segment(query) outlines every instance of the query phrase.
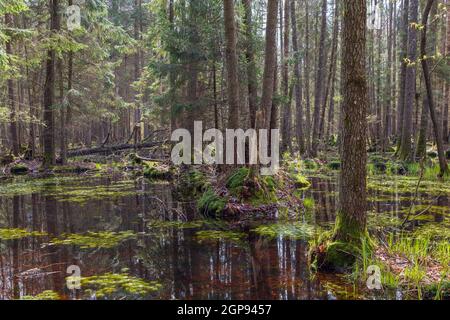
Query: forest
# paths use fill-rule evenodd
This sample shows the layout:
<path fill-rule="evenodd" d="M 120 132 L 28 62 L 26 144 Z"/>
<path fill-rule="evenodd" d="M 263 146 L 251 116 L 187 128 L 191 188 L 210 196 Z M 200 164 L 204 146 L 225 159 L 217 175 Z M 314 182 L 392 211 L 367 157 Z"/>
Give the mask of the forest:
<path fill-rule="evenodd" d="M 335 300 L 450 300 L 450 140 L 449 119 L 450 91 L 450 0 L 0 0 L 0 300 Z"/>

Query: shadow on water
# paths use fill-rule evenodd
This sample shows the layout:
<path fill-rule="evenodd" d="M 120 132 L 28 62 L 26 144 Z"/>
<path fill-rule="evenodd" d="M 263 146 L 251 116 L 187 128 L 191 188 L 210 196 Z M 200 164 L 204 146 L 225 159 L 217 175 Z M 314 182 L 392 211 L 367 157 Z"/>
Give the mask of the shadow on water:
<path fill-rule="evenodd" d="M 200 219 L 193 202 L 179 200 L 174 187 L 169 184 L 151 184 L 143 180 L 123 181 L 106 178 L 96 179 L 90 178 L 64 183 L 53 184 L 51 180 L 29 191 L 5 193 L 0 193 L 0 228 L 45 232 L 47 236 L 28 236 L 6 240 L 0 238 L 0 299 L 18 299 L 24 296 L 34 296 L 46 290 L 52 290 L 65 299 L 94 297 L 92 293 L 86 295 L 81 291 L 72 292 L 66 288 L 67 266 L 79 265 L 83 277 L 113 273 L 126 273 L 132 276 L 161 284 L 160 289 L 140 297 L 124 294 L 128 298 L 177 299 L 354 299 L 373 295 L 360 288 L 355 288 L 338 275 L 310 274 L 307 260 L 308 240 L 291 238 L 283 236 L 269 237 L 252 232 L 236 239 L 227 236 L 200 240 L 197 231 L 212 229 L 203 225 L 187 227 L 181 224 L 149 225 L 151 221 L 196 221 Z M 311 215 L 313 223 L 326 224 L 335 220 L 337 185 L 335 178 L 312 178 L 311 189 L 304 192 L 303 197 L 313 198 L 315 204 Z M 48 245 L 55 238 L 63 238 L 67 235 L 104 231 L 118 232 L 131 230 L 135 236 L 107 247 L 99 248 L 93 247 L 85 248 L 78 243 Z M 401 209 L 409 205 L 411 200 L 399 195 L 394 196 L 394 200 L 374 191 L 370 196 L 374 198 L 370 204 L 375 212 L 404 215 Z M 449 212 L 433 214 L 436 223 L 444 221 Z M 438 206 L 448 206 L 447 197 L 440 197 Z"/>

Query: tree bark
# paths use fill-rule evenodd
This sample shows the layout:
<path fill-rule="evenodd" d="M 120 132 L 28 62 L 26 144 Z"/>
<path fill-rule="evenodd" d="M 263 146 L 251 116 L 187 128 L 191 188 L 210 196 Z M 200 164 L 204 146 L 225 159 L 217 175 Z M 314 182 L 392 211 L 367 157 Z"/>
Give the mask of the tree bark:
<path fill-rule="evenodd" d="M 273 96 L 274 78 L 276 58 L 276 31 L 277 27 L 278 5 L 279 0 L 268 1 L 267 15 L 266 36 L 264 69 L 262 93 L 261 104 L 262 117 L 261 118 L 263 123 L 261 125 L 257 125 L 258 128 L 269 128 L 270 126 L 272 105 Z"/>
<path fill-rule="evenodd" d="M 54 101 L 55 71 L 55 53 L 54 49 L 49 49 L 47 53 L 46 72 L 46 78 L 44 88 L 44 110 L 43 108 L 44 118 L 43 140 L 44 148 L 44 166 L 48 167 L 55 164 L 56 157 L 55 152 L 55 135 L 54 112 L 54 107 L 55 99 Z M 50 28 L 53 33 L 58 31 L 60 27 L 59 14 L 59 0 L 50 0 L 50 12 L 51 24 Z"/>
<path fill-rule="evenodd" d="M 442 133 L 436 114 L 431 81 L 429 69 L 428 64 L 428 60 L 424 57 L 426 57 L 427 29 L 428 19 L 429 14 L 434 1 L 435 0 L 428 0 L 427 4 L 424 11 L 422 18 L 422 24 L 423 28 L 422 33 L 420 48 L 421 48 L 421 60 L 427 94 L 429 110 L 433 125 L 434 129 L 436 144 L 437 142 L 438 155 L 440 167 L 440 172 L 439 176 L 442 177 L 449 172 L 447 162 L 445 157 L 442 137 Z"/>
<path fill-rule="evenodd" d="M 15 156 L 19 156 L 19 143 L 17 122 L 16 115 L 16 98 L 14 88 L 14 80 L 9 75 L 7 80 L 8 96 L 8 103 L 10 110 L 10 132 L 11 138 L 12 154 Z M 5 26 L 8 28 L 13 28 L 12 19 L 11 14 L 5 14 Z M 12 55 L 12 49 L 11 38 L 5 43 L 6 55 Z"/>
<path fill-rule="evenodd" d="M 290 0 L 285 0 L 284 5 L 284 23 L 283 56 L 284 58 L 282 62 L 282 77 L 283 101 L 282 133 L 281 154 L 288 150 L 291 150 L 291 134 L 290 136 L 292 118 L 291 115 L 291 104 L 289 98 L 289 70 L 288 66 L 289 52 L 290 16 L 290 12 L 289 8 Z"/>
<path fill-rule="evenodd" d="M 408 47 L 408 41 L 409 19 L 409 0 L 403 0 L 403 4 L 402 8 L 403 12 L 402 18 L 400 40 L 399 60 L 401 65 L 399 77 L 399 93 L 397 107 L 397 154 L 401 146 L 402 139 L 403 123 L 403 115 L 405 108 L 405 91 L 407 62 L 406 62 Z"/>
<path fill-rule="evenodd" d="M 410 0 L 410 23 L 408 35 L 408 60 L 409 64 L 406 68 L 405 93 L 403 119 L 401 142 L 399 153 L 400 159 L 404 160 L 413 161 L 412 132 L 412 124 L 416 90 L 416 68 L 417 46 L 417 37 L 416 26 L 418 22 L 418 0 Z"/>
<path fill-rule="evenodd" d="M 298 43 L 297 23 L 296 14 L 296 5 L 295 7 L 296 0 L 291 0 L 291 8 L 292 36 L 292 41 L 294 61 L 294 68 L 295 86 L 296 114 L 296 137 L 300 154 L 303 154 L 306 150 L 304 135 L 304 128 L 302 96 L 302 90 L 301 65 L 301 60 Z"/>
<path fill-rule="evenodd" d="M 342 151 L 341 155 L 342 163 L 342 169 L 340 175 L 340 190 L 339 194 L 340 206 L 334 238 L 336 241 L 351 242 L 356 245 L 360 242 L 360 238 L 366 231 L 366 166 L 367 158 L 366 149 L 367 121 L 366 116 L 368 104 L 367 97 L 366 69 L 365 65 L 366 53 L 365 45 L 366 37 L 366 0 L 345 0 L 343 3 L 342 62 L 345 67 L 343 71 L 343 104 Z"/>
<path fill-rule="evenodd" d="M 313 121 L 313 127 L 312 150 L 312 156 L 317 156 L 318 147 L 319 143 L 320 127 L 320 121 L 321 109 L 323 101 L 323 86 L 325 78 L 325 70 L 326 66 L 325 59 L 326 55 L 325 48 L 326 44 L 325 43 L 327 30 L 327 0 L 322 0 L 321 19 L 321 27 L 318 54 L 317 72 L 315 86 L 314 114 Z"/>
<path fill-rule="evenodd" d="M 247 71 L 248 93 L 248 98 L 250 121 L 250 127 L 254 129 L 256 124 L 257 100 L 257 79 L 255 57 L 253 42 L 253 33 L 252 8 L 252 0 L 243 0 L 244 10 L 244 22 L 245 26 L 246 46 L 246 55 Z"/>
<path fill-rule="evenodd" d="M 236 44 L 237 44 L 236 33 L 235 13 L 233 0 L 224 0 L 224 18 L 225 28 L 226 50 L 226 60 L 227 72 L 229 109 L 228 128 L 233 129 L 238 128 L 239 124 L 239 91 L 238 68 L 238 62 Z"/>

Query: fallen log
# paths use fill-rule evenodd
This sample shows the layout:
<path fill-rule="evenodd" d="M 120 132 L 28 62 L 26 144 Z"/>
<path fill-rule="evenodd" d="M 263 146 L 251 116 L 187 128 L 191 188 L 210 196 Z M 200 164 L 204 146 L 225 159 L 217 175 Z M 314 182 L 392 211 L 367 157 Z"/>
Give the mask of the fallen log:
<path fill-rule="evenodd" d="M 167 141 L 159 141 L 157 142 L 150 142 L 138 144 L 134 145 L 135 144 L 121 144 L 117 145 L 105 146 L 90 148 L 79 149 L 75 150 L 71 150 L 67 152 L 67 157 L 85 156 L 95 154 L 110 154 L 117 151 L 121 151 L 131 149 L 139 149 L 152 147 L 162 145 Z"/>

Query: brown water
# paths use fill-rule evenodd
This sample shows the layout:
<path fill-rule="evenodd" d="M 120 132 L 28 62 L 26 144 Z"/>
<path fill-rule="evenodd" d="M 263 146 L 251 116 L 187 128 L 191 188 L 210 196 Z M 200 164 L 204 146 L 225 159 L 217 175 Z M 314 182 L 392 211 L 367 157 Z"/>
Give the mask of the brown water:
<path fill-rule="evenodd" d="M 83 277 L 108 273 L 126 272 L 130 275 L 150 281 L 156 281 L 162 285 L 159 291 L 142 296 L 124 293 L 112 294 L 108 298 L 179 299 L 350 299 L 379 297 L 384 298 L 402 298 L 401 292 L 373 292 L 354 286 L 340 275 L 310 274 L 307 261 L 308 243 L 306 239 L 294 239 L 282 236 L 268 237 L 249 232 L 239 241 L 225 239 L 200 241 L 196 234 L 199 229 L 191 229 L 174 227 L 158 228 L 149 228 L 148 223 L 152 221 L 196 220 L 201 219 L 195 209 L 195 203 L 177 197 L 176 186 L 168 184 L 153 184 L 141 179 L 131 181 L 88 177 L 65 181 L 50 179 L 32 186 L 13 183 L 3 184 L 3 190 L 0 194 L 0 228 L 14 228 L 46 232 L 48 236 L 23 238 L 14 240 L 0 240 L 0 299 L 18 299 L 26 295 L 35 295 L 47 290 L 56 291 L 64 299 L 85 298 L 95 298 L 94 294 L 88 297 L 81 291 L 69 291 L 66 286 L 66 269 L 70 264 L 79 266 Z M 335 219 L 337 182 L 334 178 L 312 178 L 312 188 L 302 195 L 314 199 L 316 209 L 297 218 L 324 225 Z M 124 241 L 110 249 L 100 248 L 84 249 L 76 245 L 45 245 L 54 238 L 66 234 L 84 234 L 89 231 L 128 231 L 137 233 L 137 238 Z M 408 206 L 412 200 L 391 200 L 371 202 L 375 212 L 400 215 L 399 209 Z M 446 196 L 440 205 L 448 206 Z M 443 217 L 435 216 L 438 222 Z"/>

